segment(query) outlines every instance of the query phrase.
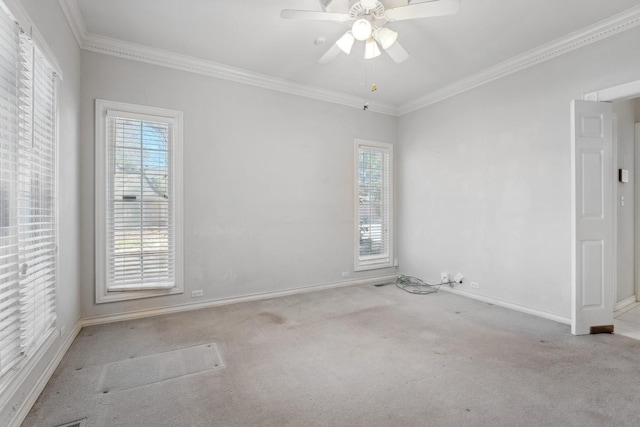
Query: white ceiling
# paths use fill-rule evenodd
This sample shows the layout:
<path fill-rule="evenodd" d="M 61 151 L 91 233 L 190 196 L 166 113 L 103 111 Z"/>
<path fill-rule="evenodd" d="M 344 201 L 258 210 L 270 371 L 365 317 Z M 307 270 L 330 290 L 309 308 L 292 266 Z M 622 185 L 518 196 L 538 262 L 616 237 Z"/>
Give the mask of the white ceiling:
<path fill-rule="evenodd" d="M 400 33 L 399 40 L 411 56 L 409 60 L 397 65 L 386 54 L 366 62 L 362 57 L 362 47 L 355 46 L 350 56 L 342 54 L 329 64 L 319 65 L 318 59 L 345 30 L 345 25 L 332 22 L 305 22 L 280 19 L 280 10 L 287 9 L 322 10 L 317 0 L 77 0 L 82 20 L 89 33 L 181 54 L 303 84 L 366 98 L 395 106 L 401 106 L 518 55 L 553 41 L 638 5 L 637 0 L 461 0 L 461 11 L 457 15 L 391 23 L 387 26 Z M 325 45 L 317 45 L 313 42 L 320 37 L 327 39 Z M 371 83 L 377 83 L 378 89 L 374 94 L 369 91 Z"/>

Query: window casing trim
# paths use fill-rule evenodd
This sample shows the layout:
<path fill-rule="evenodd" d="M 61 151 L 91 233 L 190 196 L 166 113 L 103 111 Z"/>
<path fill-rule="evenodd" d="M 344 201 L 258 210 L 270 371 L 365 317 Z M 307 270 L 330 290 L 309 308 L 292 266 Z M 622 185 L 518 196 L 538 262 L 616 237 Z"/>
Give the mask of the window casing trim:
<path fill-rule="evenodd" d="M 183 266 L 183 113 L 180 111 L 112 101 L 96 99 L 95 104 L 95 246 L 95 273 L 96 283 L 95 300 L 96 304 L 176 294 L 184 293 Z M 142 118 L 155 120 L 171 124 L 173 128 L 173 147 L 171 159 L 173 171 L 174 209 L 175 286 L 168 288 L 143 289 L 139 287 L 125 287 L 121 290 L 108 290 L 106 269 L 108 264 L 106 226 L 107 222 L 106 213 L 106 164 L 108 144 L 106 137 L 107 116 L 115 114 L 134 119 Z"/>
<path fill-rule="evenodd" d="M 355 139 L 354 142 L 354 271 L 364 271 L 377 269 L 390 268 L 394 267 L 394 174 L 393 145 L 389 143 L 360 139 Z M 381 151 L 388 155 L 389 166 L 388 187 L 389 194 L 388 199 L 388 212 L 389 216 L 388 221 L 388 256 L 383 257 L 375 256 L 360 256 L 360 237 L 359 196 L 359 150 L 368 148 L 378 151 Z"/>

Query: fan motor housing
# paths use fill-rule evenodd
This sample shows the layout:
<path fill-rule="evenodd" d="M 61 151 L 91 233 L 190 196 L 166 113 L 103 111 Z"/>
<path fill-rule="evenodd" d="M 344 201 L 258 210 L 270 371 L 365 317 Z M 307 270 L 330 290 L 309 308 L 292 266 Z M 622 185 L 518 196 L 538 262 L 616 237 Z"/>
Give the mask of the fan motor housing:
<path fill-rule="evenodd" d="M 319 0 L 320 5 L 324 11 L 334 13 L 350 13 L 350 12 L 354 5 L 359 4 L 361 0 Z M 383 4 L 382 5 L 384 9 L 388 9 L 407 5 L 412 2 L 409 0 L 379 0 L 379 4 Z"/>
<path fill-rule="evenodd" d="M 384 17 L 385 6 L 382 3 L 378 2 L 375 8 L 371 9 L 367 9 L 362 5 L 360 1 L 356 1 L 350 9 L 349 14 L 350 18 L 354 20 L 362 18 L 367 15 L 374 19 L 380 19 Z"/>

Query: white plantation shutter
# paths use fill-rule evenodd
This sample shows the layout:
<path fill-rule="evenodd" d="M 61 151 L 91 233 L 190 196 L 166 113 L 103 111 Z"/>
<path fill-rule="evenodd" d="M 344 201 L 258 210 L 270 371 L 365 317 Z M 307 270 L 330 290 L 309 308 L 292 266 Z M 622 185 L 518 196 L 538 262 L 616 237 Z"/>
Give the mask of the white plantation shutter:
<path fill-rule="evenodd" d="M 23 92 L 20 105 L 22 134 L 20 139 L 19 156 L 20 160 L 18 194 L 19 217 L 20 267 L 21 286 L 20 291 L 22 344 L 26 349 L 40 341 L 54 325 L 56 315 L 55 310 L 56 269 L 55 154 L 55 94 L 56 78 L 52 68 L 40 52 L 26 37 L 21 36 L 21 45 L 23 64 L 21 77 Z"/>
<path fill-rule="evenodd" d="M 175 237 L 173 147 L 174 122 L 170 119 L 109 110 L 107 114 L 106 124 L 107 138 L 107 164 L 106 189 L 107 291 L 119 291 L 171 288 L 175 286 Z"/>
<path fill-rule="evenodd" d="M 18 176 L 18 107 L 19 29 L 15 22 L 4 13 L 0 13 L 0 214 L 0 376 L 7 372 L 18 360 L 21 352 L 19 298 L 19 257 L 18 234 L 18 203 L 17 198 Z"/>
<path fill-rule="evenodd" d="M 32 355 L 45 338 L 55 329 L 56 248 L 56 98 L 56 73 L 38 47 L 27 37 L 4 7 L 0 7 L 0 264 L 0 376 L 4 376 L 18 362 Z"/>
<path fill-rule="evenodd" d="M 357 172 L 356 183 L 356 237 L 357 241 L 356 270 L 388 267 L 392 265 L 392 229 L 392 146 L 388 144 L 356 140 L 356 168 Z"/>

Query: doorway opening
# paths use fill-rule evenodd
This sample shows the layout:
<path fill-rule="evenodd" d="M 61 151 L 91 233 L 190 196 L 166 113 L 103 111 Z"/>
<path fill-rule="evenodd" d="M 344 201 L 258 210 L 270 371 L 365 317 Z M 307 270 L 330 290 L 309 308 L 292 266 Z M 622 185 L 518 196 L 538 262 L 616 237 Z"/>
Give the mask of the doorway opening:
<path fill-rule="evenodd" d="M 638 260 L 640 253 L 639 249 L 640 227 L 639 215 L 640 185 L 637 168 L 640 163 L 640 97 L 632 99 L 614 102 L 614 143 L 617 147 L 616 200 L 616 285 L 616 301 L 614 317 L 614 330 L 618 334 L 640 339 L 640 313 L 639 264 Z"/>

